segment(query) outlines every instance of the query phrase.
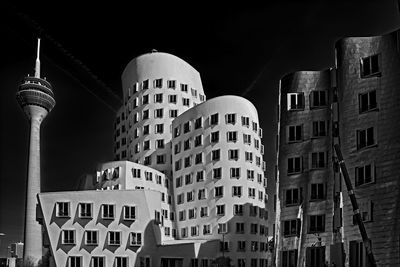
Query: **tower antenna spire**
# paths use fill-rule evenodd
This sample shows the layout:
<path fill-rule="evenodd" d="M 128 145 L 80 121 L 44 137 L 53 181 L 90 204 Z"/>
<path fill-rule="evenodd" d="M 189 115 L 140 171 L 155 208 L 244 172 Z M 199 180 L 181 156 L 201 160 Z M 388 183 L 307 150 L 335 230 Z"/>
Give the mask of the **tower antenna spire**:
<path fill-rule="evenodd" d="M 40 38 L 38 38 L 37 51 L 37 56 L 35 66 L 35 78 L 40 78 Z"/>

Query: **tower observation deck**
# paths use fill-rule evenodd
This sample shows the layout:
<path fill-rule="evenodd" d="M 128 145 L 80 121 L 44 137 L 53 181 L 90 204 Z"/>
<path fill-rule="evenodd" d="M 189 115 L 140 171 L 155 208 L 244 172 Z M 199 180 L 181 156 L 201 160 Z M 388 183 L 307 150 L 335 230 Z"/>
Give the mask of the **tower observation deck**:
<path fill-rule="evenodd" d="M 40 39 L 38 40 L 37 57 L 35 67 L 35 73 L 34 77 L 28 76 L 23 79 L 16 95 L 17 101 L 23 110 L 29 121 L 30 125 L 30 132 L 28 166 L 27 174 L 26 191 L 25 219 L 24 240 L 24 261 L 37 265 L 42 256 L 42 229 L 36 219 L 37 194 L 41 192 L 40 160 L 40 131 L 41 123 L 55 105 L 55 100 L 51 84 L 40 76 L 40 61 L 39 57 L 40 45 Z"/>

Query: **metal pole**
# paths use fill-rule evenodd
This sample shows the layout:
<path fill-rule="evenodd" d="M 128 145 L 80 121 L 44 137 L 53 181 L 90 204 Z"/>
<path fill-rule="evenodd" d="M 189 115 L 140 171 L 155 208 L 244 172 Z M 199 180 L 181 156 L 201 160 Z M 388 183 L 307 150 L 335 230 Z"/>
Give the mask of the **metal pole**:
<path fill-rule="evenodd" d="M 344 179 L 353 208 L 354 216 L 359 228 L 363 242 L 368 258 L 371 267 L 376 267 L 376 263 L 372 252 L 371 241 L 368 237 L 364 224 L 362 220 L 357 202 L 353 189 L 346 166 L 344 162 L 340 147 L 338 144 L 335 144 L 334 147 L 336 153 L 339 161 L 339 165 Z"/>

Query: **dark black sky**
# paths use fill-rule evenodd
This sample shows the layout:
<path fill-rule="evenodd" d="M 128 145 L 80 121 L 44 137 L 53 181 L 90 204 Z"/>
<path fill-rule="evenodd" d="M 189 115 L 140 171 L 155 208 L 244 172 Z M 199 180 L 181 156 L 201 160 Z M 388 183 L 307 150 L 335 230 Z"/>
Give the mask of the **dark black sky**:
<path fill-rule="evenodd" d="M 15 95 L 20 79 L 33 71 L 35 55 L 36 37 L 42 37 L 42 74 L 52 83 L 57 103 L 42 126 L 42 191 L 72 190 L 81 174 L 94 171 L 98 163 L 112 160 L 112 143 L 114 112 L 118 107 L 118 98 L 121 94 L 120 74 L 131 59 L 152 49 L 173 54 L 185 60 L 200 72 L 207 99 L 226 94 L 242 95 L 254 103 L 259 113 L 261 126 L 264 130 L 265 159 L 269 170 L 273 169 L 276 126 L 276 107 L 278 96 L 278 80 L 286 73 L 298 70 L 315 70 L 327 68 L 334 64 L 334 44 L 340 37 L 378 35 L 400 28 L 400 20 L 396 0 L 377 1 L 278 1 L 263 5 L 231 4 L 223 6 L 207 5 L 158 5 L 152 2 L 148 5 L 124 5 L 105 1 L 90 5 L 54 1 L 45 5 L 33 1 L 29 4 L 0 4 L 0 26 L 1 54 L 0 59 L 1 121 L 0 212 L 0 231 L 7 235 L 0 239 L 0 256 L 4 255 L 8 243 L 23 240 L 23 214 L 28 144 L 28 124 L 15 99 Z"/>

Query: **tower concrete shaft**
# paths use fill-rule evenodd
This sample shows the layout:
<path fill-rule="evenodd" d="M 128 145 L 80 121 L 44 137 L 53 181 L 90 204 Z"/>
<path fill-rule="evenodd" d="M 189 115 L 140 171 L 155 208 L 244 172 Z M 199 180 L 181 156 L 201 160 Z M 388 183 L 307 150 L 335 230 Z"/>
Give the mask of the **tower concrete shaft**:
<path fill-rule="evenodd" d="M 20 85 L 16 95 L 18 103 L 24 111 L 30 123 L 30 130 L 29 151 L 26 190 L 25 224 L 24 235 L 24 261 L 37 265 L 42 256 L 42 229 L 40 224 L 36 221 L 37 199 L 37 194 L 41 192 L 40 154 L 40 131 L 41 123 L 46 116 L 52 109 L 55 105 L 54 95 L 50 83 L 40 77 L 40 64 L 39 55 L 40 39 L 38 42 L 38 51 L 35 68 L 35 77 L 25 77 Z"/>

